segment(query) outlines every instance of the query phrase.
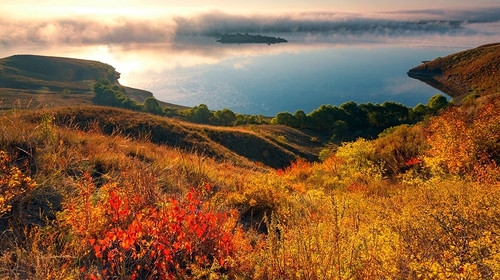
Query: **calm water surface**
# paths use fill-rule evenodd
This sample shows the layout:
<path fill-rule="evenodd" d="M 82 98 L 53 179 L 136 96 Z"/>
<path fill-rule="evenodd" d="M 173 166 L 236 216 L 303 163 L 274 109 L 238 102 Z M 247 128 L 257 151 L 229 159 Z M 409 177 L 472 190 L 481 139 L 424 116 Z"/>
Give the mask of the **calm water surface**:
<path fill-rule="evenodd" d="M 393 101 L 400 102 L 409 106 L 427 102 L 430 97 L 438 92 L 423 83 L 407 77 L 406 73 L 410 68 L 419 64 L 421 60 L 427 60 L 450 53 L 450 50 L 436 49 L 420 49 L 385 47 L 342 47 L 300 51 L 291 53 L 287 52 L 267 55 L 263 54 L 252 57 L 230 57 L 215 64 L 211 64 L 167 70 L 161 74 L 166 80 L 152 84 L 151 88 L 159 99 L 170 102 L 188 105 L 207 104 L 209 108 L 218 109 L 227 107 L 241 113 L 273 115 L 281 111 L 294 111 L 300 109 L 309 112 L 322 104 L 331 104 L 338 105 L 351 100 L 359 103 Z"/>
<path fill-rule="evenodd" d="M 300 109 L 308 113 L 323 104 L 339 105 L 347 101 L 380 103 L 387 101 L 395 101 L 410 106 L 414 106 L 419 103 L 426 103 L 431 96 L 440 92 L 418 81 L 410 78 L 405 75 L 409 69 L 420 64 L 424 60 L 430 60 L 472 47 L 470 46 L 453 47 L 447 46 L 414 46 L 410 43 L 386 44 L 357 43 L 353 44 L 317 43 L 308 43 L 300 41 L 276 45 L 225 45 L 217 43 L 210 37 L 197 36 L 177 40 L 175 44 L 148 44 L 104 45 L 77 47 L 57 47 L 9 49 L 0 50 L 2 56 L 25 53 L 73 57 L 96 60 L 111 64 L 122 74 L 120 80 L 122 84 L 151 91 L 157 99 L 176 104 L 191 106 L 206 104 L 213 110 L 228 108 L 238 113 L 272 115 L 282 111 L 294 112 Z"/>
<path fill-rule="evenodd" d="M 422 60 L 431 60 L 439 56 L 444 56 L 460 49 L 454 48 L 426 47 L 415 48 L 404 46 L 369 46 L 301 45 L 293 44 L 249 46 L 237 45 L 220 47 L 228 51 L 216 58 L 191 65 L 179 63 L 159 71 L 139 72 L 131 71 L 124 76 L 127 84 L 151 90 L 158 99 L 173 103 L 192 106 L 206 103 L 210 109 L 229 108 L 238 113 L 274 115 L 278 112 L 285 111 L 293 112 L 300 109 L 309 112 L 323 104 L 339 105 L 345 102 L 354 101 L 358 103 L 394 101 L 410 106 L 414 106 L 419 103 L 426 103 L 431 96 L 440 92 L 423 83 L 408 77 L 406 73 L 411 68 L 420 64 Z"/>

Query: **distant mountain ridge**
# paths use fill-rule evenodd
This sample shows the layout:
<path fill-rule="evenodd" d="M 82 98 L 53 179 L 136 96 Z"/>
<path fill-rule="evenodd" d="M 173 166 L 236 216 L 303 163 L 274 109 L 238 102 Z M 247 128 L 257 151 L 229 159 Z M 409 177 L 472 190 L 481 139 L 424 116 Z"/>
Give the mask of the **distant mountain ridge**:
<path fill-rule="evenodd" d="M 408 71 L 408 76 L 422 81 L 454 98 L 458 102 L 471 93 L 480 96 L 488 95 L 500 92 L 500 43 L 493 43 L 450 55 L 443 58 L 438 58 L 432 61 L 426 62 Z"/>

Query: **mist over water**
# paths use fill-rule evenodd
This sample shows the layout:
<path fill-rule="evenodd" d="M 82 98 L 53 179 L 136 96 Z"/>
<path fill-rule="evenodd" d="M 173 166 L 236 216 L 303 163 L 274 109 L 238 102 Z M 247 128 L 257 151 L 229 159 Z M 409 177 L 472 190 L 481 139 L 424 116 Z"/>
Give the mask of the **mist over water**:
<path fill-rule="evenodd" d="M 500 41 L 500 8 L 460 11 L 442 10 L 398 11 L 368 15 L 324 12 L 265 15 L 231 15 L 216 10 L 190 16 L 172 16 L 154 19 L 134 19 L 119 17 L 100 21 L 90 18 L 21 21 L 4 17 L 0 21 L 0 57 L 23 53 L 72 57 L 96 60 L 110 64 L 122 73 L 120 81 L 124 85 L 150 90 L 159 100 L 189 106 L 207 104 L 211 110 L 229 108 L 238 113 L 273 115 L 281 111 L 293 112 L 299 109 L 309 112 L 322 104 L 339 105 L 350 100 L 358 103 L 394 101 L 410 106 L 425 102 L 438 91 L 420 82 L 407 77 L 406 71 L 424 61 L 488 43 Z M 215 33 L 245 32 L 285 38 L 290 43 L 271 45 L 224 45 L 215 42 Z"/>

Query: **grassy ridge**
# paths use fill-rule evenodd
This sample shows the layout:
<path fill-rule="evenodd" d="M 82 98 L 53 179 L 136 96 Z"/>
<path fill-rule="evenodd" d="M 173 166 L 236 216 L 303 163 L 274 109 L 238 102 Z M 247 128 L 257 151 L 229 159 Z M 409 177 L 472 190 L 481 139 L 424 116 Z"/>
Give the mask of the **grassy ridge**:
<path fill-rule="evenodd" d="M 32 55 L 15 55 L 0 59 L 0 93 L 2 100 L 0 107 L 4 109 L 17 108 L 32 108 L 90 104 L 93 96 L 92 89 L 92 84 L 100 78 L 105 78 L 113 83 L 118 84 L 119 74 L 111 65 L 95 61 L 69 58 Z M 126 95 L 135 101 L 141 103 L 147 98 L 153 96 L 151 92 L 128 87 L 124 87 Z M 159 103 L 164 107 L 179 109 L 184 109 L 185 107 L 163 102 Z M 69 94 L 63 95 L 64 90 Z"/>
<path fill-rule="evenodd" d="M 133 112 L 119 109 L 100 107 L 68 107 L 66 108 L 56 108 L 43 112 L 33 112 L 25 116 L 32 122 L 40 122 L 44 114 L 48 114 L 54 117 L 56 124 L 71 127 L 76 127 L 85 131 L 97 129 L 106 134 L 120 133 L 136 139 L 147 138 L 153 143 L 166 145 L 180 148 L 186 151 L 196 151 L 209 156 L 223 160 L 229 160 L 235 163 L 250 165 L 248 160 L 260 162 L 268 166 L 280 169 L 299 157 L 314 161 L 321 145 L 318 141 L 308 149 L 300 148 L 312 143 L 309 137 L 293 129 L 283 128 L 290 139 L 297 138 L 300 142 L 288 143 L 277 137 L 286 133 L 268 133 L 265 137 L 258 132 L 243 128 L 227 128 L 193 124 L 173 119 L 155 116 L 149 114 Z"/>
<path fill-rule="evenodd" d="M 418 79 L 442 91 L 450 96 L 459 100 L 470 94 L 485 95 L 496 93 L 500 91 L 500 80 L 498 77 L 500 74 L 500 43 L 486 45 L 473 49 L 454 54 L 425 63 L 410 70 L 408 74 L 410 77 Z"/>

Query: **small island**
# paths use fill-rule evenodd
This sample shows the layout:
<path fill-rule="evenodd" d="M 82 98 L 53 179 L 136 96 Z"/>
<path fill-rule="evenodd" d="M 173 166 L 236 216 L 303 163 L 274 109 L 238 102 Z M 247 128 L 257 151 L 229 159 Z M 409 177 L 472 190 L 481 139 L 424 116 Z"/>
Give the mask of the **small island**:
<path fill-rule="evenodd" d="M 252 35 L 247 33 L 243 34 L 237 33 L 235 34 L 222 34 L 218 36 L 221 38 L 216 41 L 224 44 L 253 44 L 264 43 L 269 45 L 274 44 L 285 43 L 289 41 L 279 37 L 274 37 L 258 35 Z"/>

